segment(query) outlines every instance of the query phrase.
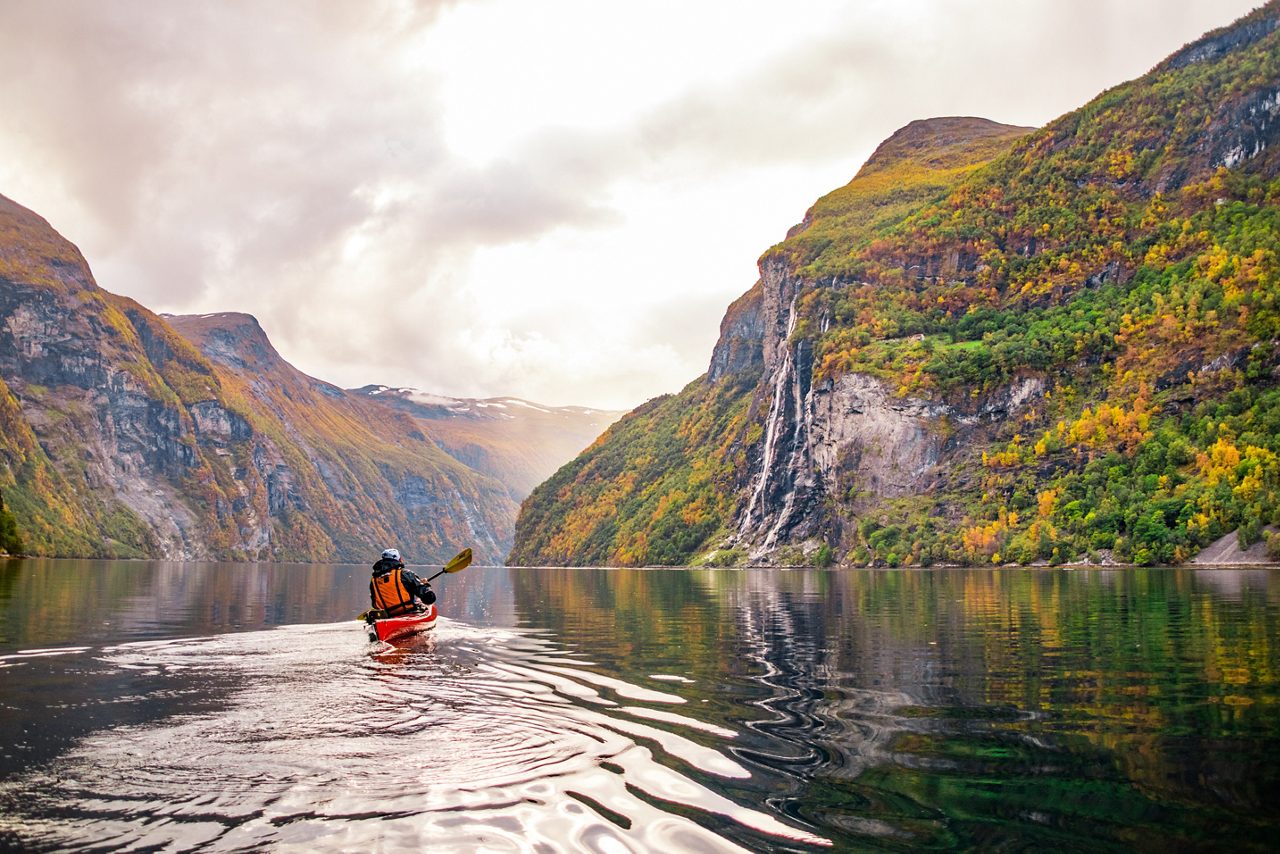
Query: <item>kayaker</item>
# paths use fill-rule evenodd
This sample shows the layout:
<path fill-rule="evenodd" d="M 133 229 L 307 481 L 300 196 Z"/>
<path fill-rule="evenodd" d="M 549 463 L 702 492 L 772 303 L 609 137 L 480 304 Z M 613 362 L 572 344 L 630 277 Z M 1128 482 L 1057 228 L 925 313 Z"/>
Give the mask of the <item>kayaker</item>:
<path fill-rule="evenodd" d="M 405 567 L 397 549 L 390 548 L 383 551 L 379 560 L 373 565 L 370 592 L 372 607 L 386 611 L 388 616 L 396 616 L 425 608 L 436 601 L 436 596 L 430 584 Z"/>

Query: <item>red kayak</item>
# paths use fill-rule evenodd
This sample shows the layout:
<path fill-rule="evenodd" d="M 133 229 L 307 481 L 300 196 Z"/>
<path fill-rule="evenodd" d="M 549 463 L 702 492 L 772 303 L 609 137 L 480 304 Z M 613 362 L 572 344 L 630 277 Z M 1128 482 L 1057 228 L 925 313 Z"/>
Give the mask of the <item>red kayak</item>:
<path fill-rule="evenodd" d="M 430 630 L 434 627 L 437 619 L 437 607 L 432 603 L 424 611 L 369 621 L 367 624 L 370 641 L 382 641 L 387 642 Z"/>

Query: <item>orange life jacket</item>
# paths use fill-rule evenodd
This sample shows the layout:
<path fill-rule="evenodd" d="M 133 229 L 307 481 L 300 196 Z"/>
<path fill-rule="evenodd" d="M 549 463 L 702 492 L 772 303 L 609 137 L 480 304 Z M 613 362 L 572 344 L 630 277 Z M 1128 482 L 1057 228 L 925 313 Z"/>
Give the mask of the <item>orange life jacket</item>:
<path fill-rule="evenodd" d="M 391 617 L 413 611 L 415 606 L 412 593 L 406 587 L 401 577 L 401 569 L 394 569 L 387 573 L 371 577 L 370 587 L 373 608 L 385 610 Z"/>

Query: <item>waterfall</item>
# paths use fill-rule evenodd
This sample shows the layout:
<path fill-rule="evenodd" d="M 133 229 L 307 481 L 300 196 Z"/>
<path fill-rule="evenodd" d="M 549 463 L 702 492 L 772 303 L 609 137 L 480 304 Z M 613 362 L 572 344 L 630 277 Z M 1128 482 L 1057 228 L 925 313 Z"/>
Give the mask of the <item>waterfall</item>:
<path fill-rule="evenodd" d="M 771 474 L 778 461 L 778 439 L 783 429 L 787 411 L 787 394 L 789 384 L 795 396 L 795 411 L 799 412 L 802 404 L 798 382 L 790 383 L 795 370 L 793 350 L 789 343 L 797 322 L 796 303 L 798 294 L 792 297 L 789 307 L 786 336 L 783 340 L 783 358 L 774 375 L 770 409 L 766 421 L 765 438 L 760 471 L 751 492 L 747 508 L 739 527 L 739 534 L 748 536 L 758 518 L 762 523 L 767 513 L 765 505 Z M 781 519 L 769 531 L 768 540 L 775 540 Z M 788 494 L 786 505 L 788 510 L 794 498 L 794 488 Z"/>
<path fill-rule="evenodd" d="M 787 479 L 787 491 L 764 539 L 764 545 L 770 549 L 776 545 L 781 531 L 792 519 L 800 479 L 806 469 L 800 457 L 807 446 L 807 438 L 801 434 L 807 426 L 805 416 L 805 390 L 801 382 L 800 369 L 795 362 L 792 349 L 788 347 L 788 353 L 782 376 L 792 390 L 792 429 L 785 475 Z M 779 416 L 779 420 L 785 419 L 785 407 Z"/>

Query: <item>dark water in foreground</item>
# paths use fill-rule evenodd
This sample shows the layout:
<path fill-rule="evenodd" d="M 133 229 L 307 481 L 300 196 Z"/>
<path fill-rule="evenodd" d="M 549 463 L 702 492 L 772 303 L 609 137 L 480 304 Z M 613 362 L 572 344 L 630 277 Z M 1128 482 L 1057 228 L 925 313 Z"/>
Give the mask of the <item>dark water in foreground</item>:
<path fill-rule="evenodd" d="M 370 646 L 351 616 L 364 607 L 364 567 L 24 561 L 0 563 L 0 847 L 31 849 L 238 850 L 246 849 L 519 851 L 918 850 L 1271 850 L 1280 822 L 1280 572 L 1268 570 L 938 570 L 934 571 L 532 570 L 473 568 L 439 583 L 443 618 L 433 636 L 395 648 Z"/>

